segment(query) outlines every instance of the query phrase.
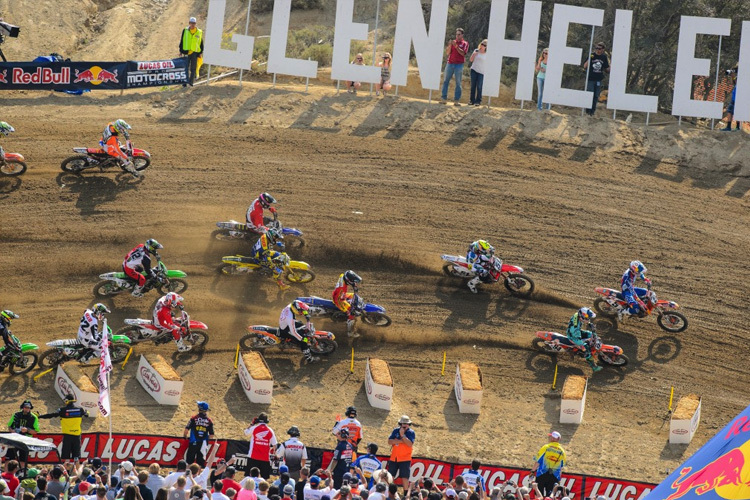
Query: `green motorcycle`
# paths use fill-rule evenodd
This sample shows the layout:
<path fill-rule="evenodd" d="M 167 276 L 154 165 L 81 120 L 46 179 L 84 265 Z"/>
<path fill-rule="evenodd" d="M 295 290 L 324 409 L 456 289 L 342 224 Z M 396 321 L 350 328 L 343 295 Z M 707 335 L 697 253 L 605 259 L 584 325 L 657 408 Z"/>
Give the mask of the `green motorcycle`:
<path fill-rule="evenodd" d="M 33 352 L 39 349 L 38 345 L 31 343 L 22 343 L 15 335 L 11 335 L 12 344 L 0 348 L 0 367 L 3 371 L 8 366 L 11 373 L 16 375 L 26 373 L 32 370 L 36 365 L 38 361 L 38 357 L 37 353 Z"/>
<path fill-rule="evenodd" d="M 46 369 L 54 368 L 58 365 L 72 360 L 80 362 L 81 358 L 86 354 L 90 354 L 91 350 L 80 342 L 76 337 L 72 339 L 67 339 L 55 340 L 45 344 L 53 349 L 44 352 L 39 360 L 39 364 L 41 368 Z M 118 363 L 124 360 L 131 348 L 131 341 L 127 336 L 123 335 L 111 334 L 111 328 L 108 327 L 109 348 L 110 356 L 112 363 Z"/>
<path fill-rule="evenodd" d="M 180 278 L 186 278 L 188 274 L 179 270 L 168 270 L 163 262 L 159 261 L 157 266 L 152 269 L 152 277 L 147 279 L 142 292 L 145 293 L 155 288 L 163 295 L 169 292 L 182 293 L 188 288 L 187 282 Z M 109 272 L 98 276 L 103 280 L 96 284 L 93 291 L 95 296 L 102 298 L 112 297 L 124 292 L 131 292 L 137 283 L 123 272 Z"/>

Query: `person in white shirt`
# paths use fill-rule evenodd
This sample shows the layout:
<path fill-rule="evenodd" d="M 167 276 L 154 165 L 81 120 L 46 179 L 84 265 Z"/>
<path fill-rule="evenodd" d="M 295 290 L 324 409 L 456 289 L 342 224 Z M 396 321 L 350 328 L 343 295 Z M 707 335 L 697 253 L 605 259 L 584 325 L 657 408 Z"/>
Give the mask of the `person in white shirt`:
<path fill-rule="evenodd" d="M 154 498 L 156 498 L 157 493 L 160 488 L 164 487 L 165 483 L 165 479 L 160 474 L 160 467 L 158 463 L 152 463 L 149 467 L 148 471 L 149 475 L 146 485 L 153 493 Z"/>
<path fill-rule="evenodd" d="M 368 500 L 385 500 L 386 496 L 387 484 L 380 482 L 375 485 L 374 490 L 375 491 L 371 491 L 368 497 Z"/>
<path fill-rule="evenodd" d="M 299 472 L 306 464 L 308 459 L 307 450 L 304 444 L 299 440 L 300 432 L 297 426 L 292 426 L 287 432 L 290 438 L 279 446 L 276 452 L 276 456 L 283 460 L 284 465 L 288 468 L 288 472 L 291 478 L 296 482 L 299 478 Z"/>
<path fill-rule="evenodd" d="M 213 488 L 214 492 L 211 495 L 211 500 L 230 500 L 228 496 L 227 496 L 222 493 L 223 485 L 221 481 L 222 480 L 218 480 L 213 483 Z"/>
<path fill-rule="evenodd" d="M 486 51 L 488 42 L 485 38 L 474 51 L 470 57 L 470 62 L 472 63 L 470 73 L 471 80 L 470 91 L 470 105 L 479 106 L 481 105 L 482 97 L 482 91 L 485 68 Z"/>
<path fill-rule="evenodd" d="M 320 482 L 321 480 L 319 476 L 313 475 L 303 489 L 304 499 L 296 499 L 299 500 L 322 500 L 323 492 L 319 488 Z"/>
<path fill-rule="evenodd" d="M 187 468 L 187 463 L 184 459 L 177 462 L 177 470 L 173 472 L 166 476 L 163 487 L 170 489 L 176 482 L 178 478 L 184 476 L 186 472 Z"/>

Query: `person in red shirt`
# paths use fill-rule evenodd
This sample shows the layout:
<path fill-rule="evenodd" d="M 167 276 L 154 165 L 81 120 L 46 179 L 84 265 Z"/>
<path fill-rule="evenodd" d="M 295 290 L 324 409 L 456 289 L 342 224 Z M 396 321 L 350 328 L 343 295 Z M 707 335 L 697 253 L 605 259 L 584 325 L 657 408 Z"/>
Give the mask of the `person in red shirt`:
<path fill-rule="evenodd" d="M 221 480 L 223 485 L 222 490 L 223 494 L 227 495 L 227 490 L 231 488 L 238 492 L 242 490 L 241 486 L 235 479 L 236 471 L 235 467 L 230 465 L 226 469 Z"/>
<path fill-rule="evenodd" d="M 451 79 L 455 79 L 454 105 L 460 106 L 459 102 L 462 94 L 461 81 L 466 54 L 469 50 L 469 43 L 464 38 L 464 30 L 457 27 L 456 32 L 455 39 L 450 41 L 446 49 L 446 53 L 448 60 L 445 69 L 442 90 L 442 103 L 446 103 L 447 99 L 448 89 Z"/>
<path fill-rule="evenodd" d="M 272 470 L 270 460 L 271 451 L 275 452 L 277 443 L 276 437 L 274 432 L 268 425 L 268 415 L 264 412 L 253 420 L 252 425 L 244 430 L 245 435 L 250 437 L 247 466 L 247 470 L 256 467 L 260 470 L 261 477 L 266 478 L 270 477 Z"/>
<path fill-rule="evenodd" d="M 2 478 L 6 483 L 10 491 L 7 496 L 15 497 L 17 489 L 20 483 L 19 479 L 15 476 L 18 469 L 19 465 L 18 461 L 14 460 L 11 460 L 6 463 L 5 470 L 1 475 Z"/>

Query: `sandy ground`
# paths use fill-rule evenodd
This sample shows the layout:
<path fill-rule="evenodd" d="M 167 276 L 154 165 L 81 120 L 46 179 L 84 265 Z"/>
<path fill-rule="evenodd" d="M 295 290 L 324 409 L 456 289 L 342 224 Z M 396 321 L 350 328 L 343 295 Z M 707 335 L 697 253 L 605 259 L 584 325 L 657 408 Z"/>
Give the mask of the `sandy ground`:
<path fill-rule="evenodd" d="M 12 328 L 23 340 L 39 343 L 74 335 L 83 310 L 92 303 L 97 274 L 117 269 L 129 248 L 153 236 L 163 243 L 165 264 L 188 272 L 187 310 L 210 327 L 211 342 L 203 355 L 176 356 L 172 345 L 160 349 L 186 381 L 187 391 L 179 408 L 159 408 L 135 380 L 136 359 L 113 375 L 114 425 L 118 431 L 179 434 L 197 399 L 210 401 L 219 437 L 239 438 L 253 416 L 267 410 L 278 434 L 297 424 L 308 445 L 331 446 L 330 426 L 349 404 L 358 406 L 366 440 L 386 447 L 387 435 L 401 413 L 415 420 L 416 455 L 467 462 L 475 456 L 488 463 L 526 466 L 551 429 L 561 430 L 571 471 L 658 482 L 747 405 L 747 332 L 744 318 L 748 269 L 744 262 L 749 236 L 745 179 L 733 161 L 743 154 L 739 136 L 694 136 L 674 130 L 627 129 L 613 122 L 531 112 L 457 108 L 393 99 L 335 97 L 328 87 L 306 95 L 288 87 L 269 89 L 267 84 L 219 85 L 214 87 L 127 94 L 97 93 L 77 98 L 39 93 L 8 93 L 2 116 L 19 131 L 2 142 L 5 149 L 25 153 L 30 170 L 18 180 L 0 179 L 2 306 L 20 313 Z M 592 304 L 594 286 L 614 286 L 632 258 L 644 260 L 660 297 L 678 301 L 691 321 L 687 333 L 665 334 L 652 319 L 626 322 L 602 336 L 623 348 L 632 361 L 625 369 L 606 369 L 591 379 L 584 425 L 559 426 L 559 397 L 550 391 L 555 362 L 530 348 L 535 330 L 562 329 L 577 306 Z M 386 307 L 394 322 L 388 329 L 361 328 L 362 338 L 350 342 L 341 325 L 318 320 L 318 326 L 340 335 L 340 349 L 319 365 L 302 366 L 297 352 L 269 352 L 267 358 L 277 383 L 270 408 L 248 403 L 232 366 L 234 347 L 248 324 L 274 324 L 282 307 L 298 294 L 328 296 L 339 273 L 349 267 L 363 275 L 362 296 Z M 263 189 L 278 197 L 281 220 L 304 231 L 309 245 L 298 256 L 311 263 L 318 279 L 306 287 L 281 295 L 270 281 L 217 276 L 221 255 L 248 252 L 247 246 L 210 241 L 215 221 L 242 217 L 249 202 Z M 528 300 L 513 299 L 502 287 L 486 287 L 477 295 L 441 273 L 440 253 L 464 253 L 468 241 L 487 237 L 506 261 L 521 266 L 536 280 L 537 292 Z M 94 145 L 106 120 L 122 117 L 133 125 L 135 144 L 152 152 L 153 164 L 138 182 L 115 172 L 89 172 L 78 178 L 62 175 L 59 165 L 74 146 Z M 678 397 L 693 391 L 703 396 L 703 420 L 691 446 L 669 446 L 665 417 L 671 385 Z M 30 376 L 0 375 L 0 415 L 9 415 L 23 398 L 32 398 L 40 412 L 60 405 L 49 376 L 33 384 Z M 486 388 L 480 417 L 459 414 L 452 390 L 452 374 L 458 361 L 475 361 L 483 371 Z M 369 355 L 389 360 L 395 380 L 394 406 L 390 414 L 368 407 L 363 385 L 364 363 Z M 113 329 L 132 316 L 148 317 L 156 295 L 141 298 L 119 297 L 110 302 Z M 591 374 L 582 361 L 559 358 L 560 380 L 569 374 Z M 97 418 L 87 429 L 104 430 L 107 422 Z M 447 353 L 446 376 L 439 374 L 443 351 Z M 355 371 L 349 374 L 350 349 L 354 349 Z"/>

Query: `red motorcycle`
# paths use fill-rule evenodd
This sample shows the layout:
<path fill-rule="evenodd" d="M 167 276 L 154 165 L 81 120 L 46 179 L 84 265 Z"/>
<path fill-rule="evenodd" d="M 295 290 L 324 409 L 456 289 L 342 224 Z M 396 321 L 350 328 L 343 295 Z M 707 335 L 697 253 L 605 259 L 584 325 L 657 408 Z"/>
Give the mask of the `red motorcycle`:
<path fill-rule="evenodd" d="M 572 343 L 566 336 L 555 332 L 547 331 L 538 331 L 532 342 L 532 346 L 539 351 L 549 354 L 556 354 L 562 352 L 568 352 L 578 357 L 585 358 L 586 354 L 585 350 Z M 614 366 L 624 366 L 628 364 L 629 360 L 620 347 L 612 345 L 603 344 L 596 333 L 592 332 L 592 336 L 586 340 L 590 348 L 591 355 L 597 357 L 602 364 Z"/>
<path fill-rule="evenodd" d="M 106 168 L 115 166 L 119 166 L 122 170 L 127 172 L 125 166 L 121 164 L 120 159 L 109 155 L 103 147 L 96 148 L 74 147 L 73 151 L 80 154 L 68 158 L 63 161 L 61 165 L 61 169 L 66 172 L 78 174 L 85 170 L 93 168 L 99 168 L 101 172 Z M 144 171 L 150 164 L 150 154 L 146 151 L 141 149 L 133 148 L 131 141 L 127 141 L 127 145 L 120 145 L 121 151 L 126 154 L 133 165 L 136 171 Z"/>
<path fill-rule="evenodd" d="M 640 297 L 642 303 L 641 312 L 637 317 L 642 318 L 653 314 L 657 314 L 657 323 L 664 330 L 673 333 L 678 333 L 687 329 L 689 320 L 678 310 L 680 306 L 676 302 L 664 300 L 658 300 L 656 294 L 651 290 L 651 286 L 649 282 L 647 295 Z M 602 296 L 595 299 L 593 305 L 598 313 L 607 318 L 617 318 L 619 312 L 629 310 L 629 305 L 624 299 L 621 292 L 616 290 L 602 287 L 596 287 L 595 292 Z"/>
<path fill-rule="evenodd" d="M 530 277 L 526 275 L 521 267 L 507 264 L 500 259 L 493 256 L 490 260 L 487 267 L 487 272 L 482 278 L 482 282 L 490 284 L 495 282 L 502 281 L 507 290 L 513 295 L 526 298 L 530 296 L 533 291 L 535 286 L 534 282 Z M 447 276 L 469 279 L 476 277 L 470 265 L 463 256 L 451 255 L 441 255 L 441 259 L 447 262 L 443 266 L 443 271 Z"/>
<path fill-rule="evenodd" d="M 0 174 L 7 176 L 18 176 L 24 173 L 27 169 L 24 157 L 18 153 L 6 153 L 0 146 Z"/>

